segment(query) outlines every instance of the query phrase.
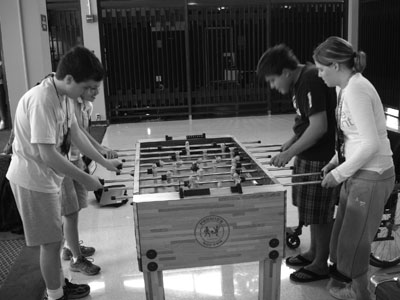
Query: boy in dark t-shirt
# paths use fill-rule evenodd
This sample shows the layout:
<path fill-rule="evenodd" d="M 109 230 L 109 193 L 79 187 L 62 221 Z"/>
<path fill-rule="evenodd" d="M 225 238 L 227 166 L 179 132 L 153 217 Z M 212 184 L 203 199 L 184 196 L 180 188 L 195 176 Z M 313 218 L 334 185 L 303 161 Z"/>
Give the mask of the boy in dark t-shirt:
<path fill-rule="evenodd" d="M 282 94 L 291 94 L 293 103 L 296 113 L 293 129 L 294 135 L 286 142 L 282 146 L 281 152 L 273 157 L 269 163 L 277 167 L 283 167 L 294 157 L 294 174 L 315 173 L 320 172 L 333 155 L 335 147 L 335 114 L 336 98 L 335 90 L 328 88 L 318 76 L 318 70 L 314 65 L 310 64 L 305 65 L 300 63 L 290 48 L 281 44 L 267 50 L 261 57 L 257 67 L 257 75 L 268 83 L 272 89 L 276 89 Z M 310 247 L 306 252 L 286 259 L 286 265 L 303 267 L 290 275 L 290 279 L 296 282 L 310 282 L 328 278 L 328 267 L 327 262 L 329 255 L 329 242 L 332 228 L 335 200 L 332 194 L 332 189 L 323 189 L 320 184 L 294 185 L 292 190 L 293 204 L 298 207 L 299 223 L 310 226 L 311 242 Z M 294 177 L 292 182 L 299 182 L 319 180 L 319 175 Z"/>

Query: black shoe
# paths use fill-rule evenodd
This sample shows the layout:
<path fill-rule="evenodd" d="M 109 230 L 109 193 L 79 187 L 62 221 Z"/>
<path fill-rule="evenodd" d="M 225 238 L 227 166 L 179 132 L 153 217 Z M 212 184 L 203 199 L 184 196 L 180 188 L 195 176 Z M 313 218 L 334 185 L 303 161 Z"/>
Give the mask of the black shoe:
<path fill-rule="evenodd" d="M 86 284 L 75 284 L 71 283 L 68 279 L 65 279 L 65 286 L 63 287 L 65 300 L 66 299 L 79 299 L 87 296 L 90 292 L 90 286 Z"/>

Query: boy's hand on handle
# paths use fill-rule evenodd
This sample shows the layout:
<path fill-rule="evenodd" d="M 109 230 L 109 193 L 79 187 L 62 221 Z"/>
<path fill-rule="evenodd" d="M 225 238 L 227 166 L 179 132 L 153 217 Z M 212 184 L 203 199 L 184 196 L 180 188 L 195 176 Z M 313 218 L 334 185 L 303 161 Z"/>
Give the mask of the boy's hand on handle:
<path fill-rule="evenodd" d="M 118 153 L 115 151 L 106 147 L 104 147 L 104 151 L 102 151 L 103 156 L 108 159 L 111 159 L 118 158 Z"/>
<path fill-rule="evenodd" d="M 271 158 L 270 163 L 270 165 L 272 165 L 276 167 L 283 167 L 290 161 L 292 157 L 288 154 L 289 153 L 285 151 L 278 154 Z"/>
<path fill-rule="evenodd" d="M 118 159 L 107 159 L 107 165 L 105 166 L 109 171 L 120 172 L 118 171 L 122 168 L 123 162 Z"/>
<path fill-rule="evenodd" d="M 103 188 L 103 185 L 98 177 L 93 175 L 86 175 L 83 181 L 83 185 L 85 186 L 88 191 L 96 191 Z"/>

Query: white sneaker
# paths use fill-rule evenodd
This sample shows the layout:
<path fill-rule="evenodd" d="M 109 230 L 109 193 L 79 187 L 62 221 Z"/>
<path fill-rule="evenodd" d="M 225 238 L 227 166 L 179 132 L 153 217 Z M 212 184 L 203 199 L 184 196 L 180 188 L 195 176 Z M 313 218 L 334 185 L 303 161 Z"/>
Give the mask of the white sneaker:
<path fill-rule="evenodd" d="M 352 290 L 351 285 L 347 285 L 343 288 L 335 287 L 331 287 L 329 290 L 329 294 L 335 298 L 337 299 L 346 300 L 354 300 L 356 299 L 356 295 L 354 291 Z"/>
<path fill-rule="evenodd" d="M 0 130 L 4 130 L 5 128 L 5 124 L 3 120 L 1 120 L 0 123 Z"/>

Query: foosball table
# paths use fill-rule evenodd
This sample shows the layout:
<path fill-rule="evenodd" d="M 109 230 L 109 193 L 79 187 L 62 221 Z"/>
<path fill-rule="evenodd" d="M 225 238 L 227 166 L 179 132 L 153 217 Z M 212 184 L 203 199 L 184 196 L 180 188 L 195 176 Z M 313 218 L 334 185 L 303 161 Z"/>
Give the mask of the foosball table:
<path fill-rule="evenodd" d="M 149 139 L 138 141 L 135 148 L 133 198 L 133 205 L 136 243 L 139 269 L 143 272 L 147 300 L 165 299 L 163 283 L 163 270 L 241 263 L 255 261 L 259 261 L 259 299 L 280 299 L 280 270 L 285 248 L 286 204 L 286 190 L 250 152 L 246 151 L 246 147 L 232 136 L 215 136 L 207 137 L 203 134 L 177 138 Z"/>

